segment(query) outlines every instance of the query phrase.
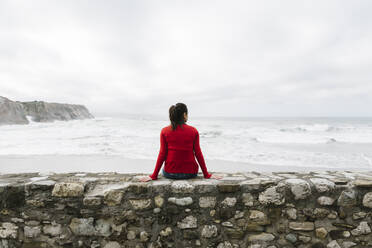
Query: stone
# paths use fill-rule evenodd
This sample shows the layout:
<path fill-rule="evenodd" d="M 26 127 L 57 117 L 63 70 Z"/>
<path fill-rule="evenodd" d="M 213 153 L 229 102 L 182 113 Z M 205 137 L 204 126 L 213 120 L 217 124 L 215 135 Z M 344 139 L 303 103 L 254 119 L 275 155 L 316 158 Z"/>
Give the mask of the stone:
<path fill-rule="evenodd" d="M 26 221 L 25 224 L 29 226 L 36 226 L 40 225 L 40 221 L 32 220 L 28 221 Z"/>
<path fill-rule="evenodd" d="M 185 217 L 182 221 L 178 222 L 177 223 L 177 227 L 181 229 L 186 229 L 197 228 L 197 219 L 193 216 L 190 215 L 190 216 Z"/>
<path fill-rule="evenodd" d="M 295 234 L 291 233 L 289 235 L 288 233 L 285 237 L 285 239 L 292 243 L 298 242 L 297 241 L 297 236 Z"/>
<path fill-rule="evenodd" d="M 98 219 L 95 224 L 96 234 L 96 235 L 101 236 L 107 237 L 111 235 L 112 233 L 111 227 L 111 223 L 108 221 L 104 219 Z"/>
<path fill-rule="evenodd" d="M 333 222 L 332 225 L 336 227 L 347 229 L 352 229 L 356 227 L 353 225 L 342 222 Z"/>
<path fill-rule="evenodd" d="M 204 196 L 199 198 L 199 206 L 202 208 L 214 208 L 216 204 L 216 197 L 212 196 Z"/>
<path fill-rule="evenodd" d="M 54 223 L 49 225 L 44 225 L 43 228 L 43 233 L 49 235 L 53 236 L 57 236 L 61 234 L 62 232 L 62 226 L 60 224 Z"/>
<path fill-rule="evenodd" d="M 262 204 L 266 205 L 270 204 L 277 205 L 281 205 L 285 203 L 285 199 L 282 193 L 277 192 L 277 187 L 275 186 L 274 186 L 267 188 L 265 191 L 260 193 L 259 196 L 259 202 Z"/>
<path fill-rule="evenodd" d="M 372 180 L 362 179 L 358 179 L 354 181 L 354 185 L 357 187 L 364 188 L 372 188 Z"/>
<path fill-rule="evenodd" d="M 335 183 L 326 179 L 322 178 L 311 178 L 310 180 L 314 185 L 317 191 L 321 193 L 328 192 L 334 190 L 335 186 Z"/>
<path fill-rule="evenodd" d="M 239 191 L 241 186 L 239 185 L 241 184 L 235 184 L 219 183 L 221 184 L 217 184 L 217 188 L 219 192 L 224 193 L 231 193 Z"/>
<path fill-rule="evenodd" d="M 351 241 L 344 241 L 342 244 L 342 248 L 350 248 L 356 246 L 357 244 Z"/>
<path fill-rule="evenodd" d="M 317 228 L 315 231 L 316 235 L 316 237 L 321 239 L 325 239 L 328 233 L 328 231 L 323 227 L 319 227 L 321 228 Z"/>
<path fill-rule="evenodd" d="M 79 197 L 83 195 L 84 193 L 84 185 L 83 185 L 79 183 L 56 183 L 54 186 L 52 193 L 52 196 L 59 197 Z"/>
<path fill-rule="evenodd" d="M 348 231 L 344 231 L 343 230 L 342 235 L 344 238 L 349 238 L 351 235 L 352 234 Z"/>
<path fill-rule="evenodd" d="M 137 218 L 137 217 L 136 213 L 132 210 L 124 210 L 122 213 L 123 220 L 132 221 L 136 220 Z"/>
<path fill-rule="evenodd" d="M 221 202 L 221 206 L 224 207 L 231 207 L 235 206 L 235 205 L 237 201 L 238 200 L 234 197 L 227 197 Z"/>
<path fill-rule="evenodd" d="M 161 212 L 161 208 L 154 208 L 153 211 L 155 213 L 160 213 Z"/>
<path fill-rule="evenodd" d="M 11 218 L 11 221 L 15 223 L 22 223 L 25 221 L 23 219 L 19 218 Z"/>
<path fill-rule="evenodd" d="M 311 241 L 311 237 L 302 235 L 301 235 L 297 238 L 304 243 L 307 243 Z"/>
<path fill-rule="evenodd" d="M 304 180 L 300 179 L 287 179 L 286 181 L 285 179 L 285 184 L 289 185 L 292 193 L 295 197 L 295 200 L 304 199 L 311 195 L 311 189 L 309 183 Z"/>
<path fill-rule="evenodd" d="M 109 206 L 113 206 L 120 205 L 123 197 L 123 192 L 119 190 L 109 190 L 104 192 L 104 203 Z"/>
<path fill-rule="evenodd" d="M 145 242 L 149 240 L 150 236 L 146 231 L 141 231 L 140 234 L 140 240 L 141 242 Z"/>
<path fill-rule="evenodd" d="M 331 239 L 337 240 L 335 239 L 343 239 L 344 237 L 344 230 L 330 230 L 329 233 L 329 237 L 330 235 Z"/>
<path fill-rule="evenodd" d="M 239 240 L 243 238 L 244 236 L 244 231 L 242 229 L 238 228 L 227 228 L 224 230 L 224 234 L 226 234 L 226 236 L 230 239 L 237 239 Z"/>
<path fill-rule="evenodd" d="M 298 219 L 297 218 L 297 210 L 295 208 L 291 208 L 291 209 L 286 210 L 286 213 L 289 219 L 294 220 Z"/>
<path fill-rule="evenodd" d="M 193 199 L 191 197 L 187 197 L 179 198 L 172 197 L 168 198 L 168 201 L 175 204 L 180 206 L 184 206 L 191 205 L 193 203 Z"/>
<path fill-rule="evenodd" d="M 313 231 L 314 229 L 314 223 L 312 222 L 289 222 L 289 227 L 291 230 L 300 231 Z"/>
<path fill-rule="evenodd" d="M 147 209 L 147 208 L 151 207 L 151 199 L 130 199 L 129 201 L 134 209 L 137 210 Z"/>
<path fill-rule="evenodd" d="M 370 227 L 366 221 L 362 221 L 355 229 L 351 230 L 351 234 L 354 236 L 364 235 L 367 234 L 371 233 L 371 231 Z"/>
<path fill-rule="evenodd" d="M 356 205 L 356 195 L 355 191 L 351 189 L 347 189 L 347 190 L 342 191 L 338 199 L 337 204 L 340 206 L 347 207 L 351 207 L 355 205 Z"/>
<path fill-rule="evenodd" d="M 234 248 L 232 245 L 229 241 L 225 241 L 220 243 L 217 245 L 217 248 Z"/>
<path fill-rule="evenodd" d="M 276 238 L 275 237 L 273 234 L 269 233 L 261 233 L 259 234 L 249 235 L 248 237 L 248 241 L 251 242 L 267 242 L 272 241 Z"/>
<path fill-rule="evenodd" d="M 173 193 L 192 193 L 194 190 L 195 186 L 191 184 L 185 180 L 176 180 L 178 181 L 174 181 L 171 185 L 171 189 Z"/>
<path fill-rule="evenodd" d="M 130 240 L 134 240 L 136 237 L 136 232 L 132 230 L 129 230 L 127 233 L 127 239 Z"/>
<path fill-rule="evenodd" d="M 202 228 L 201 236 L 204 238 L 209 238 L 216 237 L 218 233 L 218 231 L 217 226 L 213 225 L 204 225 L 203 230 Z"/>
<path fill-rule="evenodd" d="M 159 195 L 154 198 L 154 202 L 156 207 L 161 208 L 163 206 L 164 202 L 164 198 L 161 196 Z"/>
<path fill-rule="evenodd" d="M 270 224 L 270 222 L 265 213 L 262 212 L 257 210 L 250 210 L 249 213 L 249 220 L 254 223 L 260 225 L 266 225 Z"/>
<path fill-rule="evenodd" d="M 315 217 L 315 218 L 319 219 L 326 218 L 330 212 L 328 209 L 322 208 L 315 208 L 313 213 Z"/>
<path fill-rule="evenodd" d="M 199 238 L 199 232 L 195 230 L 183 230 L 183 238 L 187 240 L 195 240 Z"/>
<path fill-rule="evenodd" d="M 30 238 L 37 238 L 41 233 L 41 227 L 39 226 L 35 226 L 33 227 L 29 226 L 25 226 L 24 229 L 24 233 L 25 237 Z"/>
<path fill-rule="evenodd" d="M 234 219 L 239 219 L 244 217 L 244 212 L 238 210 L 235 212 Z"/>
<path fill-rule="evenodd" d="M 224 221 L 226 222 L 222 222 L 221 225 L 227 227 L 233 227 L 234 225 L 229 221 Z"/>
<path fill-rule="evenodd" d="M 317 201 L 320 205 L 325 206 L 329 206 L 333 205 L 333 204 L 335 200 L 336 199 L 334 199 L 330 197 L 324 196 L 322 196 L 318 198 Z"/>
<path fill-rule="evenodd" d="M 363 206 L 367 207 L 368 208 L 372 208 L 372 192 L 369 192 L 365 194 L 363 198 Z"/>
<path fill-rule="evenodd" d="M 36 207 L 44 207 L 45 205 L 45 203 L 41 200 L 26 200 L 26 204 L 29 205 Z"/>
<path fill-rule="evenodd" d="M 243 202 L 245 206 L 253 206 L 254 204 L 254 199 L 251 193 L 243 193 L 242 196 L 242 202 Z"/>
<path fill-rule="evenodd" d="M 198 179 L 194 181 L 193 182 L 193 183 L 197 192 L 198 193 L 202 194 L 214 192 L 216 189 L 216 185 L 212 180 L 208 180 Z"/>
<path fill-rule="evenodd" d="M 332 210 L 328 215 L 327 218 L 330 219 L 336 219 L 338 215 L 338 213 L 337 212 Z"/>
<path fill-rule="evenodd" d="M 367 215 L 365 212 L 355 212 L 357 213 L 353 213 L 353 220 L 357 220 L 365 218 Z"/>
<path fill-rule="evenodd" d="M 92 196 L 86 196 L 88 197 L 84 197 L 83 202 L 84 205 L 87 206 L 97 206 L 101 205 L 101 201 L 102 201 L 100 197 Z"/>
<path fill-rule="evenodd" d="M 17 238 L 18 230 L 18 226 L 12 223 L 8 222 L 2 222 L 0 228 L 0 238 L 7 239 L 5 238 L 9 238 L 16 239 Z"/>
<path fill-rule="evenodd" d="M 118 242 L 114 241 L 111 241 L 107 243 L 104 247 L 105 248 L 121 248 L 121 246 Z"/>
<path fill-rule="evenodd" d="M 94 223 L 94 219 L 91 217 L 89 218 L 73 218 L 69 226 L 72 232 L 77 235 L 86 236 L 93 236 L 95 233 L 95 229 L 93 223 Z"/>
<path fill-rule="evenodd" d="M 166 237 L 172 234 L 172 228 L 170 227 L 166 227 L 164 230 L 160 231 L 160 235 L 164 237 Z"/>
<path fill-rule="evenodd" d="M 336 240 L 333 240 L 327 244 L 327 248 L 341 248 L 341 247 Z"/>

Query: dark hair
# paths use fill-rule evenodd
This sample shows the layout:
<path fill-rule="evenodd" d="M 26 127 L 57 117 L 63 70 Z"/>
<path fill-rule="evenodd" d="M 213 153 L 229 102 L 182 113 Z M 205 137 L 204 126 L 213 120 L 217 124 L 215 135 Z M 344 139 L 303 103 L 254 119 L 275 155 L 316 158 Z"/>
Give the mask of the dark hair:
<path fill-rule="evenodd" d="M 177 127 L 177 125 L 181 125 L 185 123 L 184 117 L 184 113 L 186 113 L 187 115 L 188 111 L 187 106 L 183 103 L 178 103 L 174 105 L 172 105 L 169 109 L 169 118 L 171 122 L 172 128 L 172 130 L 175 130 Z"/>

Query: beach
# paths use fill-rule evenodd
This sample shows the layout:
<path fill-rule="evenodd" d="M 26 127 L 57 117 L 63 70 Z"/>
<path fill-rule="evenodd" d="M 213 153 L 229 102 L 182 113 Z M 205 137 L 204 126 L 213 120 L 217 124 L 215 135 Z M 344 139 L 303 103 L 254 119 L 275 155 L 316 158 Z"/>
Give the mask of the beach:
<path fill-rule="evenodd" d="M 155 166 L 156 160 L 144 159 L 136 159 L 126 158 L 122 156 L 88 155 L 2 155 L 0 158 L 0 174 L 17 173 L 25 173 L 38 172 L 42 174 L 53 173 L 84 172 L 106 172 L 129 173 L 138 173 L 151 174 Z M 267 165 L 255 164 L 222 160 L 206 160 L 208 171 L 212 173 L 229 173 L 255 171 L 260 172 L 285 172 L 289 171 L 294 172 L 317 171 L 368 171 L 368 168 L 350 167 L 346 168 L 340 167 L 336 168 L 326 167 L 311 167 L 289 166 Z M 201 173 L 200 167 L 198 172 Z"/>
<path fill-rule="evenodd" d="M 201 148 L 208 170 L 212 172 L 283 171 L 309 171 L 330 170 L 369 171 L 372 167 L 372 153 L 370 148 L 372 143 L 372 119 L 338 118 L 243 118 L 239 119 L 227 118 L 206 119 L 200 118 L 191 120 L 187 124 L 195 127 L 199 131 Z M 155 166 L 160 146 L 159 135 L 161 129 L 170 123 L 165 119 L 156 119 L 148 117 L 137 117 L 128 116 L 119 118 L 101 117 L 93 119 L 40 123 L 32 122 L 28 125 L 0 125 L 0 173 L 40 172 L 45 173 L 51 171 L 56 173 L 77 171 L 84 172 L 96 172 L 109 171 L 121 173 L 144 173 L 151 174 Z"/>

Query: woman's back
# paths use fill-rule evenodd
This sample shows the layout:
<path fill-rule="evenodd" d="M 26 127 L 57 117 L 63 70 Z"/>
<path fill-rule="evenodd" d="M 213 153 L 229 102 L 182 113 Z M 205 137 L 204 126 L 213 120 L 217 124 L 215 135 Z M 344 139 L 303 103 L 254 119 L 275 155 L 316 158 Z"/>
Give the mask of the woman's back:
<path fill-rule="evenodd" d="M 199 163 L 205 178 L 209 178 L 211 175 L 207 171 L 204 159 L 200 148 L 199 139 L 199 134 L 197 129 L 185 123 L 181 125 L 177 125 L 176 129 L 172 130 L 172 125 L 162 128 L 160 136 L 160 149 L 159 154 L 155 168 L 154 173 L 150 176 L 152 179 L 156 179 L 161 166 L 165 160 L 164 170 L 169 173 L 190 173 L 194 174 L 198 173 L 198 165 L 195 160 L 195 155 Z"/>

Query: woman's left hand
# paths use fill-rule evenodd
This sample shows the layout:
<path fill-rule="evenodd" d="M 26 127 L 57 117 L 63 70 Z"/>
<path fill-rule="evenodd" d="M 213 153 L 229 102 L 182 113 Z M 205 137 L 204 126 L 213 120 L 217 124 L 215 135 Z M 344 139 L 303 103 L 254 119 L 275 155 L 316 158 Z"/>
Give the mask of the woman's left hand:
<path fill-rule="evenodd" d="M 141 182 L 146 182 L 151 180 L 153 179 L 149 176 L 146 176 L 139 179 Z"/>

